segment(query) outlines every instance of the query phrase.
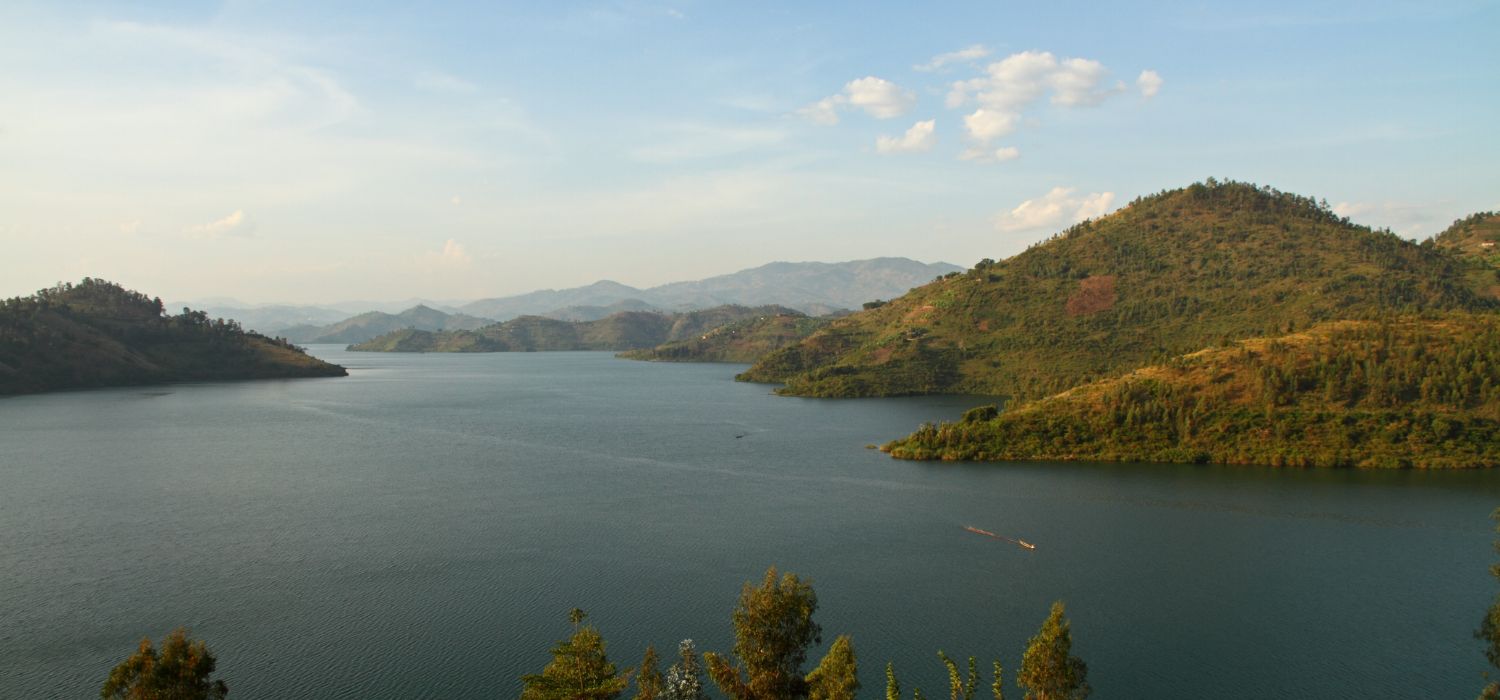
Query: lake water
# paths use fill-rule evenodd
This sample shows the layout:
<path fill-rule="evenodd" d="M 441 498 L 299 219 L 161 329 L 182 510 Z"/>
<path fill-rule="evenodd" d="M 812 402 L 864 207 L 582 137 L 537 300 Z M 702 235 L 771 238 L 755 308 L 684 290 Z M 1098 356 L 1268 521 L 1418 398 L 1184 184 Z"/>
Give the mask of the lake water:
<path fill-rule="evenodd" d="M 946 695 L 936 651 L 1001 659 L 1009 674 L 1053 599 L 1065 599 L 1097 698 L 1440 698 L 1476 696 L 1486 665 L 1472 632 L 1494 592 L 1489 511 L 1500 503 L 1500 474 L 1322 471 L 1144 465 L 962 465 L 896 462 L 866 447 L 979 403 L 964 397 L 829 401 L 774 397 L 765 386 L 732 382 L 737 366 L 634 363 L 597 353 L 385 356 L 317 346 L 315 353 L 352 369 L 348 378 L 191 385 L 67 393 L 0 400 L 0 698 L 88 698 L 141 637 L 187 625 L 214 648 L 234 698 L 492 698 L 518 695 L 520 674 L 540 670 L 574 606 L 588 610 L 620 665 L 635 665 L 648 642 L 672 657 L 677 640 L 692 636 L 703 651 L 730 649 L 730 615 L 741 585 L 774 564 L 815 581 L 826 647 L 837 633 L 852 633 L 867 697 L 881 696 L 884 664 L 893 659 L 906 687 Z M 1035 552 L 964 532 L 967 524 L 1035 542 Z"/>

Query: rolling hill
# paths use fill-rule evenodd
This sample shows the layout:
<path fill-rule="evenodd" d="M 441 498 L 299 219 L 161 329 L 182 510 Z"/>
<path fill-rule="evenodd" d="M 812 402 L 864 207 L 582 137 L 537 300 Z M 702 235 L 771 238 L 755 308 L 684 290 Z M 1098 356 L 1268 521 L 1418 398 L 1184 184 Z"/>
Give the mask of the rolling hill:
<path fill-rule="evenodd" d="M 242 330 L 235 321 L 212 320 L 203 312 L 185 310 L 179 315 L 164 315 L 161 302 L 105 281 L 86 278 L 81 283 L 60 285 L 29 296 L 5 300 L 0 308 L 0 394 L 187 381 L 342 376 L 348 373 L 341 367 L 313 358 L 291 344 Z"/>
<path fill-rule="evenodd" d="M 893 300 L 837 321 L 799 343 L 766 356 L 739 377 L 744 380 L 784 384 L 780 394 L 839 397 L 940 393 L 965 393 L 1037 398 L 1227 340 L 1274 334 L 1328 320 L 1374 318 L 1393 313 L 1451 309 L 1489 310 L 1497 305 L 1466 283 L 1463 263 L 1433 246 L 1420 246 L 1390 234 L 1355 225 L 1311 199 L 1250 184 L 1212 180 L 1138 199 L 1114 214 L 1073 227 L 1002 262 L 983 261 L 965 273 L 954 273 Z"/>
<path fill-rule="evenodd" d="M 1500 316 L 1446 314 L 1432 317 L 1322 323 L 1302 333 L 1242 341 L 1193 353 L 997 413 L 993 406 L 972 410 L 957 422 L 929 425 L 882 448 L 897 458 L 963 460 L 1058 460 L 1183 462 L 1378 468 L 1471 468 L 1500 466 Z"/>
<path fill-rule="evenodd" d="M 474 330 L 434 332 L 412 329 L 398 330 L 349 347 L 357 351 L 398 352 L 510 352 L 608 350 L 619 351 L 650 348 L 669 342 L 702 335 L 712 329 L 744 319 L 770 315 L 798 313 L 782 306 L 748 307 L 728 305 L 703 310 L 671 314 L 635 311 L 618 312 L 600 320 L 572 322 L 537 316 L 525 316 Z"/>
<path fill-rule="evenodd" d="M 396 314 L 371 311 L 326 326 L 296 326 L 281 330 L 279 334 L 294 342 L 307 344 L 324 343 L 352 344 L 359 343 L 396 330 L 410 328 L 433 331 L 452 330 L 473 330 L 495 322 L 491 320 L 462 314 L 451 314 L 423 305 L 419 305 Z"/>
<path fill-rule="evenodd" d="M 828 324 L 832 319 L 810 317 L 798 312 L 757 316 L 715 328 L 697 336 L 668 342 L 652 348 L 628 351 L 620 354 L 624 359 L 672 362 L 706 362 L 751 363 L 771 352 L 800 341 Z"/>

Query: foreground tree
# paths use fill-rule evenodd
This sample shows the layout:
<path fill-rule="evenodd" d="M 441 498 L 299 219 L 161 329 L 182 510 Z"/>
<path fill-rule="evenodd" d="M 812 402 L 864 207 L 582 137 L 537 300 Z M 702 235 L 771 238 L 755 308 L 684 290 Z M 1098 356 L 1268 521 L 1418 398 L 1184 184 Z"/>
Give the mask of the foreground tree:
<path fill-rule="evenodd" d="M 629 670 L 619 674 L 614 665 L 608 661 L 602 636 L 592 625 L 582 625 L 586 615 L 582 610 L 575 609 L 569 613 L 574 629 L 573 635 L 552 647 L 553 659 L 541 673 L 523 676 L 523 689 L 520 700 L 616 700 L 628 685 Z"/>
<path fill-rule="evenodd" d="M 636 676 L 637 692 L 633 700 L 661 700 L 663 688 L 663 677 L 659 668 L 659 660 L 654 646 L 648 645 L 639 670 Z"/>
<path fill-rule="evenodd" d="M 860 684 L 857 675 L 857 662 L 850 637 L 842 634 L 835 641 L 827 654 L 819 664 L 806 678 L 808 686 L 808 696 L 810 700 L 855 700 Z"/>
<path fill-rule="evenodd" d="M 1480 626 L 1474 633 L 1476 637 L 1485 643 L 1485 655 L 1493 667 L 1500 668 L 1500 596 L 1497 596 L 1481 621 Z M 1485 686 L 1480 695 L 1481 700 L 1500 700 L 1500 682 L 1492 681 Z M 1491 564 L 1490 573 L 1500 580 L 1500 564 Z M 1500 523 L 1500 508 L 1491 513 L 1491 518 Z M 1496 551 L 1500 553 L 1500 540 L 1494 544 Z M 1496 531 L 1500 531 L 1499 524 Z"/>
<path fill-rule="evenodd" d="M 1086 679 L 1087 665 L 1078 657 L 1071 655 L 1071 637 L 1070 624 L 1064 617 L 1064 604 L 1059 600 L 1053 604 L 1049 615 L 1036 635 L 1031 638 L 1024 653 L 1017 681 L 1024 691 L 1026 700 L 1083 700 L 1091 691 Z"/>
<path fill-rule="evenodd" d="M 733 617 L 736 640 L 733 651 L 739 662 L 733 666 L 726 657 L 712 653 L 706 655 L 709 675 L 730 700 L 794 700 L 807 697 L 807 682 L 802 673 L 809 645 L 821 642 L 821 629 L 811 618 L 817 606 L 817 597 L 810 584 L 789 573 L 779 577 L 775 567 L 770 567 L 760 587 L 745 584 Z"/>
<path fill-rule="evenodd" d="M 185 629 L 179 627 L 162 640 L 160 652 L 154 648 L 149 638 L 142 640 L 137 651 L 113 669 L 101 689 L 100 696 L 106 700 L 219 700 L 227 696 L 228 688 L 223 681 L 210 679 L 216 665 L 216 660 L 203 641 L 190 639 Z"/>
<path fill-rule="evenodd" d="M 702 677 L 702 668 L 692 639 L 684 639 L 679 646 L 680 660 L 669 668 L 665 680 L 663 700 L 707 700 Z"/>

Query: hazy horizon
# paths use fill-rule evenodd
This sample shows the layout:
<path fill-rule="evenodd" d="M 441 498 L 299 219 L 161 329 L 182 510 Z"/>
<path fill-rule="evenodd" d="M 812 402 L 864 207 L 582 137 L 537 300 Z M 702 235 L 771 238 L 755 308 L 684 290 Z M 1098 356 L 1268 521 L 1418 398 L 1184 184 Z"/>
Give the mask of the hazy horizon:
<path fill-rule="evenodd" d="M 373 3 L 342 7 L 230 2 L 203 8 L 22 2 L 0 8 L 0 182 L 0 270 L 7 297 L 83 276 L 107 278 L 165 299 L 235 298 L 250 303 L 326 303 L 362 299 L 479 299 L 614 280 L 640 288 L 725 274 L 779 260 L 837 261 L 892 256 L 962 265 L 1011 255 L 1079 219 L 1107 213 L 1140 196 L 1213 177 L 1250 181 L 1322 199 L 1355 221 L 1421 239 L 1472 212 L 1500 208 L 1500 146 L 1490 122 L 1500 103 L 1490 86 L 1500 53 L 1487 34 L 1500 20 L 1494 3 L 1452 1 L 1372 7 L 1355 2 L 1275 3 L 1232 8 L 1166 3 L 1130 8 L 976 5 L 943 8 L 862 6 L 860 11 L 786 4 L 728 7 L 685 1 L 411 8 Z"/>

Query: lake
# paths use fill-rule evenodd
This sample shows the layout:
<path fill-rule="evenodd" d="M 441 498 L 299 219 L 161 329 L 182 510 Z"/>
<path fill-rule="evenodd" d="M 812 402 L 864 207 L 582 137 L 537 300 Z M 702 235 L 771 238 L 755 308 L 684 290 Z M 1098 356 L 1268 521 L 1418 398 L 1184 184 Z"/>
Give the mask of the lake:
<path fill-rule="evenodd" d="M 731 379 L 740 366 L 636 363 L 597 353 L 366 355 L 318 345 L 313 353 L 351 368 L 348 378 L 181 385 L 0 398 L 0 698 L 89 698 L 140 639 L 186 625 L 214 649 L 233 698 L 515 698 L 521 674 L 541 670 L 573 607 L 587 609 L 621 666 L 634 666 L 649 642 L 671 660 L 679 639 L 695 638 L 701 650 L 730 650 L 730 616 L 741 585 L 774 565 L 813 579 L 825 639 L 809 668 L 838 633 L 852 633 L 867 697 L 883 696 L 885 662 L 894 660 L 905 687 L 945 696 L 946 678 L 935 652 L 1002 660 L 1009 676 L 1053 600 L 1064 599 L 1097 698 L 1256 698 L 1475 697 L 1487 666 L 1472 632 L 1495 592 L 1490 511 L 1500 503 L 1500 474 L 1325 471 L 1158 465 L 910 463 L 865 448 L 983 402 L 973 397 L 843 400 L 793 399 Z M 963 531 L 966 524 L 1038 544 L 1032 552 Z"/>

